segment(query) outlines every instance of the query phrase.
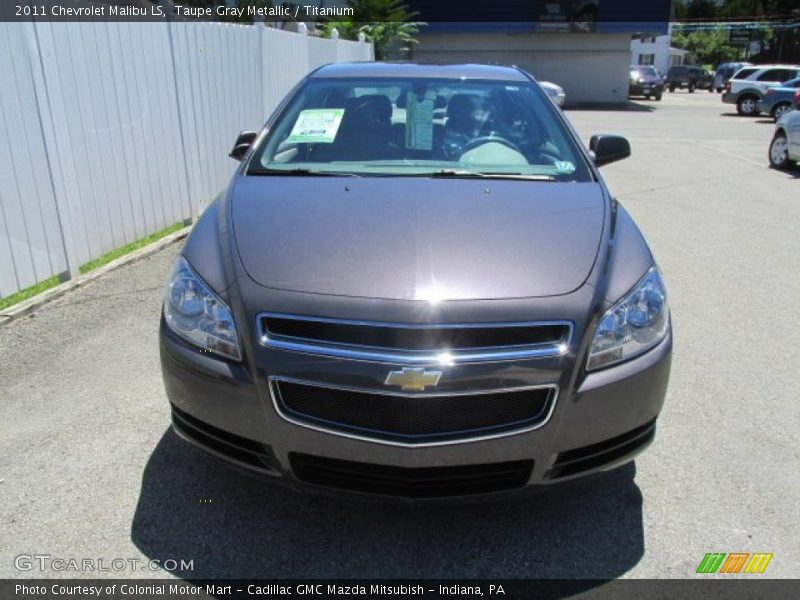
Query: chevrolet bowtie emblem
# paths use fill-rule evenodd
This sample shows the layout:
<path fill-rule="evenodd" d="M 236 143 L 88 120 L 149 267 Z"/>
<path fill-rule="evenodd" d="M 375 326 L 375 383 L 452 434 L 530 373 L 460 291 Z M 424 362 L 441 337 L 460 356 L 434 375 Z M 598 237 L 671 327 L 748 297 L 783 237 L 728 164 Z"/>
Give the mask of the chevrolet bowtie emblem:
<path fill-rule="evenodd" d="M 401 386 L 401 390 L 416 391 L 422 391 L 427 387 L 436 387 L 443 371 L 433 370 L 429 371 L 422 368 L 403 368 L 402 370 L 389 372 L 384 383 L 387 385 L 392 385 Z"/>

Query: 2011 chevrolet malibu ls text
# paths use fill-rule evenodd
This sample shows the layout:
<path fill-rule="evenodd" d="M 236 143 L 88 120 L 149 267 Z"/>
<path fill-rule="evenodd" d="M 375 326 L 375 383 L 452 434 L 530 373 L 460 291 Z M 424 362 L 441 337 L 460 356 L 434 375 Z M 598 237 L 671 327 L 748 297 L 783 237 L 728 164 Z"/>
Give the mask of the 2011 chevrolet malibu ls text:
<path fill-rule="evenodd" d="M 242 132 L 230 154 L 242 162 L 227 188 L 199 217 L 168 277 L 160 331 L 161 363 L 175 429 L 181 437 L 237 465 L 299 484 L 410 498 L 487 494 L 562 481 L 614 468 L 628 461 L 651 442 L 668 383 L 672 338 L 666 290 L 649 248 L 628 213 L 610 195 L 596 167 L 630 155 L 629 142 L 618 136 L 596 135 L 586 150 L 566 119 L 528 73 L 511 67 L 468 65 L 435 66 L 365 63 L 328 65 L 314 71 L 294 89 L 260 132 Z"/>

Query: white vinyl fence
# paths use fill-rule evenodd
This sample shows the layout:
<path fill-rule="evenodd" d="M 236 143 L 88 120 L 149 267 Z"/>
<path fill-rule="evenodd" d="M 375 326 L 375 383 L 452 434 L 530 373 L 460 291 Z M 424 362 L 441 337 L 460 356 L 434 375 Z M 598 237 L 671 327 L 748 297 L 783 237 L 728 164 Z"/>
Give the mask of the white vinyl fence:
<path fill-rule="evenodd" d="M 53 276 L 75 276 L 79 265 L 172 224 L 194 218 L 199 210 L 223 188 L 236 165 L 226 156 L 239 130 L 259 128 L 286 93 L 311 69 L 329 62 L 373 60 L 373 47 L 367 43 L 322 39 L 265 27 L 216 23 L 35 22 L 0 24 L 0 298 Z"/>

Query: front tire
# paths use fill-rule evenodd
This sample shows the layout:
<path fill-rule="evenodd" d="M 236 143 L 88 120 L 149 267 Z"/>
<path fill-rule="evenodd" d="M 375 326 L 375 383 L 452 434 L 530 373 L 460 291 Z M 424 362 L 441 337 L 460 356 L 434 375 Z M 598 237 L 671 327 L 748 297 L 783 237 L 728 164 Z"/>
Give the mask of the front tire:
<path fill-rule="evenodd" d="M 690 93 L 694 93 L 695 89 L 695 88 L 694 84 L 689 84 L 688 88 L 688 92 Z"/>
<path fill-rule="evenodd" d="M 779 120 L 783 115 L 791 109 L 791 103 L 782 102 L 773 107 L 772 112 L 772 116 L 775 121 Z"/>
<path fill-rule="evenodd" d="M 745 116 L 755 116 L 757 109 L 757 100 L 754 96 L 748 95 L 740 98 L 737 102 L 737 111 L 740 115 Z"/>
<path fill-rule="evenodd" d="M 780 169 L 785 169 L 793 165 L 793 161 L 789 158 L 788 151 L 788 144 L 786 135 L 782 132 L 775 133 L 775 135 L 769 147 L 768 155 L 770 164 L 773 168 Z"/>
<path fill-rule="evenodd" d="M 658 92 L 655 96 L 655 100 L 657 101 L 661 101 L 662 99 L 663 92 Z"/>
<path fill-rule="evenodd" d="M 674 85 L 670 85 L 669 88 L 669 92 L 671 92 L 671 93 L 675 91 L 675 87 Z"/>

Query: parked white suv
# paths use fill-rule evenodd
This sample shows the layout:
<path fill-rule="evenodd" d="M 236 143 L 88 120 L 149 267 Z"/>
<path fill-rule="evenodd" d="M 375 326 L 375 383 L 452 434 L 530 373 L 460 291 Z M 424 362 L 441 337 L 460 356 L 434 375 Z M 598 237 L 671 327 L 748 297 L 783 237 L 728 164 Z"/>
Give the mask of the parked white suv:
<path fill-rule="evenodd" d="M 766 90 L 771 87 L 776 87 L 789 80 L 800 76 L 800 65 L 758 65 L 745 67 L 736 72 L 727 84 L 726 90 L 722 97 L 723 103 L 736 104 L 739 115 L 754 116 L 758 114 L 757 104 Z"/>

